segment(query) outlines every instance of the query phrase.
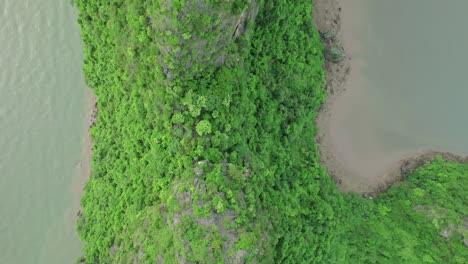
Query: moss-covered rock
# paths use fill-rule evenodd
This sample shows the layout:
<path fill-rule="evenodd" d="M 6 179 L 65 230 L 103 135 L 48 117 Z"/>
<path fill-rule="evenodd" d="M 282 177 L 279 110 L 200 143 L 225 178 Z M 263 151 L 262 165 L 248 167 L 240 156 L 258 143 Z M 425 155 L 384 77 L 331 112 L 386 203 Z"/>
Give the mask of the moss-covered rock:
<path fill-rule="evenodd" d="M 337 46 L 334 46 L 330 47 L 326 47 L 324 51 L 324 55 L 326 59 L 327 60 L 336 63 L 341 61 L 345 59 L 346 58 L 346 54 L 343 48 L 335 47 Z"/>

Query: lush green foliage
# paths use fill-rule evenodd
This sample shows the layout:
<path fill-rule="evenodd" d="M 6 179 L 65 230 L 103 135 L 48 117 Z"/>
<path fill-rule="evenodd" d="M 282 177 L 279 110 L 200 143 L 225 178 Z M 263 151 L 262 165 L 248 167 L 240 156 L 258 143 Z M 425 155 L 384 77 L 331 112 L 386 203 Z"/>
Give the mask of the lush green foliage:
<path fill-rule="evenodd" d="M 333 259 L 344 261 L 348 258 L 364 260 L 350 248 L 360 248 L 365 237 L 353 236 L 351 232 L 371 230 L 376 234 L 380 231 L 366 225 L 365 214 L 394 213 L 389 203 L 384 208 L 355 196 L 348 205 L 318 161 L 318 152 L 313 140 L 316 130 L 312 122 L 325 97 L 322 45 L 311 20 L 312 4 L 310 0 L 229 1 L 219 0 L 74 0 L 80 12 L 79 21 L 85 46 L 85 74 L 89 85 L 93 87 L 98 98 L 99 115 L 91 133 L 94 140 L 92 174 L 82 199 L 83 212 L 78 222 L 78 229 L 84 245 L 86 263 L 174 263 L 183 261 L 205 263 L 235 262 L 292 263 L 323 263 Z M 343 224 L 348 208 L 362 208 L 351 220 L 359 229 L 354 230 Z M 393 254 L 390 247 L 385 254 Z M 239 24 L 245 29 L 239 32 Z"/>
<path fill-rule="evenodd" d="M 468 250 L 463 241 L 468 235 L 466 227 L 468 223 L 468 164 L 460 164 L 445 162 L 440 159 L 418 169 L 404 182 L 398 183 L 376 200 L 366 200 L 356 195 L 350 195 L 346 215 L 348 216 L 336 238 L 332 259 L 338 263 L 465 263 L 468 258 Z"/>
<path fill-rule="evenodd" d="M 94 88 L 98 99 L 99 116 L 92 132 L 94 142 L 92 175 L 82 200 L 83 215 L 79 223 L 79 231 L 85 243 L 86 260 L 91 263 L 127 262 L 138 257 L 150 264 L 162 259 L 169 263 L 179 260 L 210 262 L 221 262 L 227 259 L 252 260 L 267 262 L 320 260 L 328 250 L 336 221 L 332 205 L 339 205 L 341 197 L 337 193 L 332 182 L 318 162 L 318 153 L 313 141 L 315 130 L 312 121 L 324 98 L 324 74 L 320 39 L 311 21 L 312 5 L 310 1 L 270 1 L 266 4 L 243 1 L 174 1 L 169 8 L 166 0 L 142 1 L 79 1 L 75 2 L 79 10 L 85 48 L 85 72 L 88 84 Z M 232 37 L 235 27 L 219 19 L 238 21 L 245 14 L 253 18 L 246 21 L 247 31 L 234 41 Z M 202 3 L 205 13 L 192 6 L 192 2 Z M 256 19 L 256 27 L 251 26 L 256 9 L 261 10 Z M 207 43 L 200 51 L 193 47 L 198 43 Z M 224 63 L 216 63 L 221 56 Z"/>

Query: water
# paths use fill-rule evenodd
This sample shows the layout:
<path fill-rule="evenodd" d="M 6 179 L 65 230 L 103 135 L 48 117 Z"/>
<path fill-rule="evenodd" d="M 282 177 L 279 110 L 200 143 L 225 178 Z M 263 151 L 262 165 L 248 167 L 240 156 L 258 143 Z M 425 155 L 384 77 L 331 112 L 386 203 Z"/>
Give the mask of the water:
<path fill-rule="evenodd" d="M 437 0 L 355 0 L 351 1 L 345 0 L 342 3 L 342 29 L 346 48 L 351 56 L 352 71 L 346 84 L 347 91 L 333 103 L 329 132 L 333 142 L 337 159 L 346 169 L 343 178 L 350 190 L 361 191 L 363 186 L 376 184 L 387 176 L 386 171 L 401 158 L 426 149 L 442 150 L 468 155 L 468 63 L 468 17 L 465 13 L 468 8 L 468 1 L 460 0 L 443 1 Z"/>
<path fill-rule="evenodd" d="M 82 74 L 82 52 L 79 28 L 76 22 L 77 15 L 69 1 L 45 0 L 1 0 L 0 5 L 0 66 L 0 217 L 0 247 L 1 263 L 73 263 L 80 254 L 81 245 L 75 232 L 75 216 L 78 208 L 80 172 L 81 147 L 84 133 L 85 97 L 85 86 Z"/>

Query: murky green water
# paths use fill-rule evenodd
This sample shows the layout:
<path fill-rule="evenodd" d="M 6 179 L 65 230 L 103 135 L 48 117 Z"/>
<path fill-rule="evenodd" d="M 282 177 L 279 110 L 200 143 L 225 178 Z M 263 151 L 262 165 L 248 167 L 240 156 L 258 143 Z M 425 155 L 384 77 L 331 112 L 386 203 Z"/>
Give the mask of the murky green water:
<path fill-rule="evenodd" d="M 347 84 L 347 91 L 337 101 L 331 124 L 332 137 L 340 160 L 349 168 L 351 174 L 364 175 L 361 179 L 353 179 L 355 185 L 365 184 L 372 178 L 381 177 L 386 168 L 401 157 L 422 149 L 433 149 L 468 154 L 468 30 L 467 1 L 461 0 L 442 1 L 438 0 L 355 0 L 351 1 L 343 0 L 343 32 L 346 46 L 351 56 L 352 69 Z"/>
<path fill-rule="evenodd" d="M 79 181 L 80 173 L 79 167 L 82 139 L 84 134 L 85 92 L 82 71 L 82 52 L 79 28 L 76 22 L 76 13 L 68 0 L 1 0 L 0 5 L 0 152 L 0 263 L 73 263 L 80 254 L 81 245 L 75 233 L 75 218 L 79 196 L 79 186 L 73 186 Z"/>

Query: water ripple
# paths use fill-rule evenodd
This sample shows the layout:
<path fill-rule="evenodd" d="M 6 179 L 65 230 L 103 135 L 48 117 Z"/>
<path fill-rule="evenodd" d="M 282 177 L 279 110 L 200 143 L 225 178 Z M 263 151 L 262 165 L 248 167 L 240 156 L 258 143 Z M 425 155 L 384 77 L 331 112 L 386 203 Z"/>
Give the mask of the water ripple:
<path fill-rule="evenodd" d="M 68 1 L 46 0 L 1 0 L 0 5 L 0 33 L 2 37 L 0 44 L 0 150 L 0 214 L 3 218 L 0 222 L 0 253 L 3 263 L 70 263 L 79 256 L 81 246 L 75 234 L 73 217 L 68 217 L 74 209 L 72 178 L 77 176 L 75 165 L 80 157 L 83 132 L 82 127 L 84 112 L 84 84 L 81 67 L 82 63 L 81 41 L 75 13 Z M 57 252 L 57 244 L 62 248 Z"/>

